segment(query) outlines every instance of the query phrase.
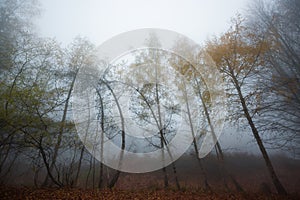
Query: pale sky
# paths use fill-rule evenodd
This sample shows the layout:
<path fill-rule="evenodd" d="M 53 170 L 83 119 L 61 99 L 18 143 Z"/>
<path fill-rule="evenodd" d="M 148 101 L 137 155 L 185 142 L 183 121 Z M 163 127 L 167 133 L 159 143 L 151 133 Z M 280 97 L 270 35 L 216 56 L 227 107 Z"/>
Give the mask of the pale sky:
<path fill-rule="evenodd" d="M 77 36 L 83 36 L 87 38 L 96 45 L 99 45 L 106 40 L 118 34 L 128 31 L 141 28 L 159 28 L 172 30 L 182 34 L 192 39 L 197 43 L 201 43 L 211 36 L 226 31 L 230 25 L 230 20 L 237 12 L 242 13 L 247 9 L 247 4 L 252 0 L 104 0 L 41 0 L 42 14 L 37 21 L 38 31 L 41 36 L 55 38 L 64 45 L 68 44 Z"/>

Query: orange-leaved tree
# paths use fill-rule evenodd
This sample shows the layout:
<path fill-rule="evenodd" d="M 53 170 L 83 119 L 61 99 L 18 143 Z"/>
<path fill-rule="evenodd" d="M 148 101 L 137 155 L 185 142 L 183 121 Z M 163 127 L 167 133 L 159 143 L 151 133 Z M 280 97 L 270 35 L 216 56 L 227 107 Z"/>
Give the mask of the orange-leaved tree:
<path fill-rule="evenodd" d="M 269 43 L 266 41 L 264 36 L 260 37 L 245 26 L 244 25 L 244 20 L 239 15 L 233 19 L 233 25 L 227 32 L 220 37 L 207 42 L 206 49 L 215 62 L 217 66 L 223 75 L 225 81 L 228 85 L 228 95 L 229 103 L 228 107 L 231 113 L 230 118 L 240 120 L 245 119 L 253 135 L 262 154 L 269 173 L 278 193 L 283 194 L 287 193 L 276 174 L 273 166 L 265 147 L 254 118 L 257 111 L 257 107 L 259 107 L 258 97 L 261 91 L 259 89 L 258 82 L 259 73 L 262 73 L 267 70 L 265 66 L 264 53 L 266 53 L 269 47 Z"/>

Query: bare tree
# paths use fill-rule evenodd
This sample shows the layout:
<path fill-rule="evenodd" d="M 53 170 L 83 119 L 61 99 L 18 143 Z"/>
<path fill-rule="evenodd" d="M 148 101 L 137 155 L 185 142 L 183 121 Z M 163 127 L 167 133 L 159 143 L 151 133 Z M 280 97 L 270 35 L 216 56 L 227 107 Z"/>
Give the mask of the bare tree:
<path fill-rule="evenodd" d="M 261 96 L 261 105 L 260 114 L 264 120 L 262 130 L 271 129 L 273 133 L 277 133 L 277 137 L 270 142 L 273 147 L 287 150 L 291 152 L 296 152 L 296 156 L 299 156 L 299 127 L 300 117 L 299 113 L 300 105 L 300 56 L 300 42 L 299 32 L 300 20 L 299 12 L 300 6 L 299 1 L 293 0 L 276 0 L 270 3 L 266 1 L 257 1 L 253 4 L 250 12 L 251 16 L 249 23 L 250 27 L 255 31 L 257 35 L 263 35 L 271 45 L 264 57 L 268 71 L 261 79 L 264 79 L 262 89 L 264 92 Z"/>
<path fill-rule="evenodd" d="M 88 42 L 88 41 L 81 38 L 76 38 L 74 43 L 72 45 L 66 58 L 67 68 L 69 70 L 62 69 L 65 73 L 67 80 L 67 86 L 66 94 L 64 97 L 64 104 L 62 112 L 61 120 L 57 136 L 56 144 L 55 144 L 51 163 L 50 166 L 51 173 L 53 169 L 57 159 L 59 150 L 61 146 L 63 134 L 65 133 L 64 130 L 66 125 L 68 110 L 69 112 L 69 107 L 71 95 L 74 87 L 74 85 L 79 69 L 85 66 L 89 65 L 94 61 L 91 57 L 91 52 L 92 52 L 94 48 L 92 44 Z M 58 72 L 61 74 L 60 77 L 63 77 L 63 72 Z M 47 183 L 47 179 L 46 178 L 45 183 L 46 184 Z"/>

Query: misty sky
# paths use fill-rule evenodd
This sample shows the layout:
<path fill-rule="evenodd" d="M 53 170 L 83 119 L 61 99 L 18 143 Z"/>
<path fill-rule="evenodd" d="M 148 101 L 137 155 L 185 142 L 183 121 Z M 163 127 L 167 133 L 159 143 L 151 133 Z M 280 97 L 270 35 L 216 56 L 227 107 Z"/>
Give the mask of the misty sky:
<path fill-rule="evenodd" d="M 41 0 L 42 13 L 37 21 L 38 31 L 42 36 L 55 38 L 64 45 L 68 44 L 78 35 L 86 37 L 95 44 L 99 45 L 106 40 L 113 36 L 123 32 L 140 28 L 161 28 L 175 31 L 185 35 L 197 42 L 201 43 L 210 36 L 226 31 L 230 24 L 230 19 L 238 12 L 242 13 L 246 10 L 250 0 L 105 0 Z"/>

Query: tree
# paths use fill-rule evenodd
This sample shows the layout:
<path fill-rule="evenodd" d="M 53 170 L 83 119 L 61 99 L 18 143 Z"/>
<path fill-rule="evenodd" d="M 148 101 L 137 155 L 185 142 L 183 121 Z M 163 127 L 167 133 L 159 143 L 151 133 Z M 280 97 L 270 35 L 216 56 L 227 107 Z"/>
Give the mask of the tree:
<path fill-rule="evenodd" d="M 45 166 L 48 164 L 48 158 L 46 152 L 51 149 L 51 139 L 53 136 L 53 130 L 55 130 L 55 120 L 52 116 L 56 108 L 61 104 L 56 99 L 57 91 L 55 73 L 53 73 L 59 61 L 58 57 L 57 44 L 53 41 L 43 41 L 29 36 L 23 38 L 23 43 L 20 43 L 12 61 L 13 67 L 4 71 L 5 77 L 2 89 L 3 94 L 1 100 L 3 104 L 3 118 L 6 122 L 4 132 L 1 138 L 3 142 L 10 140 L 16 146 L 15 148 L 20 150 L 24 154 L 28 153 L 28 150 L 33 149 L 41 153 Z"/>
<path fill-rule="evenodd" d="M 25 35 L 29 35 L 33 33 L 32 19 L 37 16 L 39 12 L 39 8 L 36 0 L 23 1 L 13 0 L 1 0 L 0 3 L 0 71 L 13 67 L 13 63 L 11 61 L 13 55 L 16 51 L 18 47 L 18 44 Z"/>
<path fill-rule="evenodd" d="M 255 37 L 253 33 L 243 26 L 243 20 L 238 16 L 233 22 L 233 27 L 218 39 L 208 42 L 206 48 L 208 52 L 212 57 L 216 63 L 217 66 L 224 75 L 224 77 L 229 85 L 233 86 L 231 92 L 232 97 L 231 100 L 235 99 L 240 107 L 243 115 L 246 119 L 265 161 L 270 176 L 279 194 L 285 194 L 287 193 L 278 178 L 276 174 L 268 154 L 266 150 L 253 118 L 254 110 L 248 99 L 255 94 L 255 77 L 258 72 L 263 72 L 264 62 L 262 58 L 268 47 L 268 44 L 263 39 Z M 241 113 L 235 109 L 235 114 L 239 118 Z M 233 104 L 232 100 L 230 103 Z"/>
<path fill-rule="evenodd" d="M 57 186 L 72 185 L 77 182 L 81 166 L 81 161 L 84 155 L 84 147 L 76 137 L 74 124 L 70 119 L 69 112 L 70 99 L 77 73 L 79 68 L 87 65 L 91 65 L 94 60 L 91 56 L 90 52 L 94 50 L 93 45 L 86 40 L 77 38 L 72 46 L 68 49 L 63 49 L 53 40 L 40 38 L 33 32 L 32 20 L 39 12 L 37 1 L 33 0 L 27 1 L 9 0 L 1 0 L 0 9 L 0 81 L 1 106 L 0 109 L 0 126 L 1 130 L 0 141 L 0 171 L 1 179 L 4 180 L 7 173 L 11 170 L 14 163 L 19 157 L 26 157 L 30 159 L 23 164 L 32 164 L 35 175 L 35 185 L 39 186 L 38 179 L 40 169 L 45 168 L 47 176 L 45 180 L 49 179 Z M 75 165 L 77 158 L 79 161 L 76 171 Z M 79 147 L 81 153 L 77 157 L 77 151 Z M 48 185 L 48 180 L 43 182 Z"/>
<path fill-rule="evenodd" d="M 199 99 L 198 104 L 201 115 L 199 116 L 193 116 L 192 112 L 196 110 L 195 105 L 189 105 L 189 100 L 187 97 L 187 93 L 191 93 L 191 91 L 188 92 L 186 87 L 181 86 L 185 98 L 184 102 L 187 107 L 187 113 L 192 136 L 193 136 L 193 144 L 195 152 L 203 178 L 203 184 L 206 189 L 211 190 L 201 158 L 202 158 L 208 153 L 207 150 L 203 150 L 205 137 L 213 139 L 213 144 L 216 150 L 218 158 L 220 162 L 221 170 L 226 188 L 228 189 L 225 177 L 228 176 L 235 186 L 238 191 L 244 191 L 231 173 L 226 170 L 224 155 L 220 144 L 218 140 L 220 133 L 217 133 L 218 129 L 218 124 L 222 123 L 224 119 L 219 110 L 226 109 L 224 103 L 225 98 L 222 83 L 219 79 L 219 77 L 216 73 L 218 72 L 213 61 L 205 51 L 199 47 L 191 44 L 185 39 L 177 41 L 174 47 L 175 51 L 180 53 L 185 59 L 179 59 L 175 57 L 171 59 L 172 65 L 179 73 L 183 75 L 188 82 L 193 88 L 195 96 Z M 201 124 L 201 129 L 197 131 L 193 119 L 196 117 L 200 118 Z"/>
<path fill-rule="evenodd" d="M 123 149 L 133 152 L 141 151 L 146 153 L 160 149 L 156 152 L 162 153 L 162 157 L 167 155 L 172 156 L 168 148 L 168 143 L 173 136 L 173 121 L 172 116 L 176 108 L 171 108 L 173 104 L 168 98 L 172 95 L 161 83 L 163 77 L 162 66 L 167 59 L 165 52 L 155 48 L 146 48 L 148 49 L 137 50 L 113 63 L 110 63 L 100 82 L 106 90 L 101 89 L 99 93 L 106 105 L 114 105 L 111 112 L 114 124 L 119 125 L 106 130 L 105 133 L 108 136 Z M 164 175 L 164 182 L 166 188 L 169 183 L 166 166 L 162 166 Z M 176 186 L 180 188 L 179 182 L 177 178 L 175 165 L 173 162 L 172 167 L 175 176 Z M 126 147 L 122 145 L 124 140 L 122 135 L 126 130 Z M 151 45 L 158 42 L 156 38 L 150 38 Z M 134 137 L 130 134 L 137 134 L 143 137 Z M 109 114 L 106 114 L 106 121 L 110 118 Z M 129 101 L 129 105 L 125 102 Z"/>
<path fill-rule="evenodd" d="M 299 140 L 300 105 L 300 41 L 300 15 L 299 17 L 300 3 L 296 0 L 275 0 L 270 3 L 263 1 L 256 1 L 251 8 L 249 24 L 257 35 L 262 35 L 268 40 L 271 45 L 264 57 L 269 70 L 268 74 L 263 76 L 264 82 L 264 95 L 260 99 L 268 99 L 267 96 L 272 97 L 271 101 L 262 101 L 262 107 L 268 108 L 261 111 L 261 115 L 265 120 L 261 123 L 268 124 L 268 128 L 272 127 L 273 132 L 276 132 L 279 136 L 277 142 L 271 141 L 273 146 L 275 145 L 281 149 L 286 148 L 289 150 L 298 150 Z M 284 137 L 284 142 L 281 141 Z"/>
<path fill-rule="evenodd" d="M 69 50 L 64 50 L 66 51 L 65 58 L 66 68 L 61 71 L 57 73 L 60 78 L 64 78 L 65 83 L 61 82 L 61 84 L 64 84 L 66 89 L 64 89 L 65 93 L 63 96 L 64 105 L 62 109 L 62 114 L 59 129 L 57 134 L 57 138 L 56 143 L 54 147 L 53 155 L 51 160 L 50 169 L 51 173 L 55 165 L 62 142 L 64 132 L 65 133 L 64 129 L 65 129 L 67 124 L 69 107 L 71 95 L 74 87 L 75 82 L 79 69 L 89 65 L 93 64 L 94 60 L 92 56 L 92 53 L 95 47 L 88 41 L 82 38 L 76 38 L 74 42 L 71 46 Z M 83 152 L 83 146 L 81 150 Z M 45 182 L 46 184 L 47 180 L 46 178 Z M 80 161 L 82 158 L 80 156 Z M 79 169 L 80 171 L 80 164 Z"/>
<path fill-rule="evenodd" d="M 9 157 L 11 150 L 15 145 L 16 134 L 20 130 L 20 126 L 12 126 L 15 121 L 12 121 L 12 116 L 17 115 L 17 110 L 10 110 L 8 107 L 16 93 L 15 86 L 22 73 L 25 63 L 22 63 L 21 57 L 25 55 L 23 51 L 28 47 L 28 43 L 26 43 L 32 33 L 32 27 L 30 23 L 31 19 L 38 14 L 38 8 L 34 1 L 1 0 L 0 3 L 0 92 L 1 97 L 0 100 L 0 126 L 1 130 L 0 145 L 0 172 L 2 175 L 4 166 Z M 23 57 L 23 61 L 28 61 L 28 57 Z M 14 159 L 9 166 L 12 166 Z M 15 158 L 17 158 L 16 153 Z"/>
<path fill-rule="evenodd" d="M 146 41 L 147 45 L 154 48 L 149 48 L 136 53 L 135 58 L 135 63 L 128 68 L 135 74 L 135 79 L 139 80 L 139 76 L 147 74 L 147 76 L 143 78 L 151 82 L 143 85 L 139 88 L 135 89 L 137 93 L 136 100 L 137 108 L 133 110 L 136 114 L 139 121 L 145 125 L 153 123 L 154 127 L 154 131 L 158 132 L 156 136 L 159 138 L 159 143 L 155 142 L 155 138 L 146 139 L 153 147 L 162 149 L 162 156 L 164 161 L 164 151 L 166 151 L 173 161 L 172 154 L 168 147 L 170 140 L 174 131 L 174 120 L 171 118 L 178 113 L 178 105 L 176 105 L 176 100 L 172 99 L 172 96 L 166 87 L 160 83 L 165 83 L 165 80 L 162 80 L 168 70 L 170 57 L 169 53 L 159 49 L 161 45 L 159 40 L 156 35 L 150 33 L 148 41 Z M 171 162 L 172 168 L 175 178 L 176 187 L 180 189 L 176 166 L 174 162 Z M 169 183 L 166 166 L 163 166 L 162 170 L 164 174 L 164 186 L 168 188 Z M 141 74 L 135 73 L 136 68 L 142 68 L 146 71 L 151 70 Z"/>

